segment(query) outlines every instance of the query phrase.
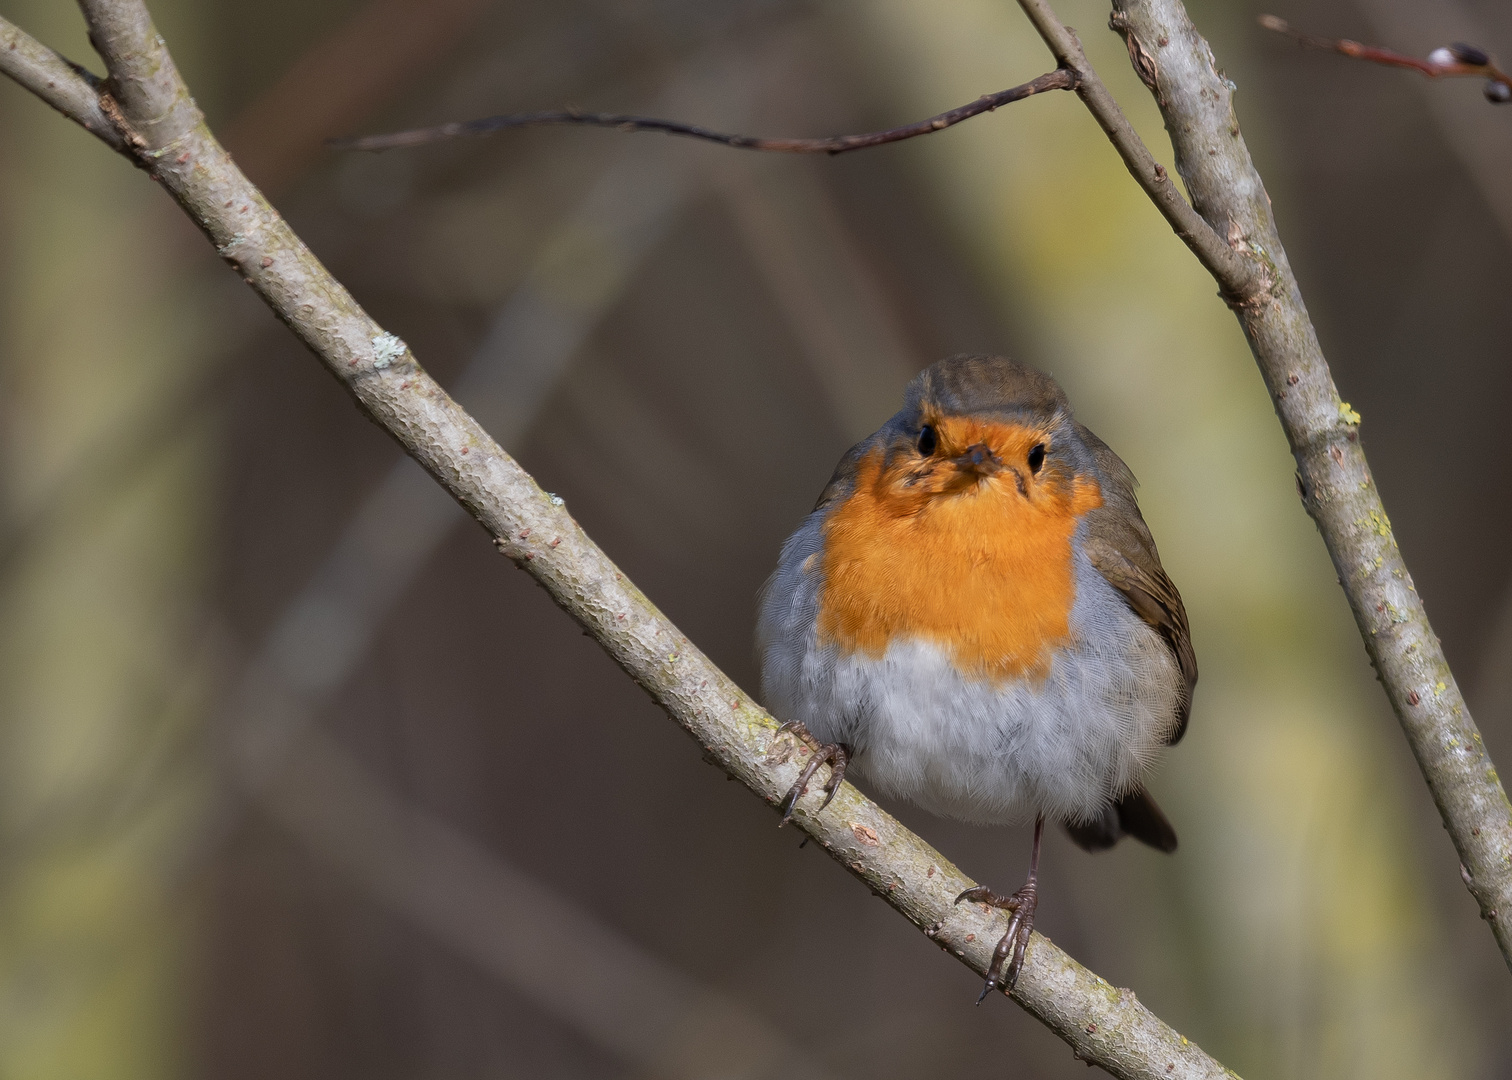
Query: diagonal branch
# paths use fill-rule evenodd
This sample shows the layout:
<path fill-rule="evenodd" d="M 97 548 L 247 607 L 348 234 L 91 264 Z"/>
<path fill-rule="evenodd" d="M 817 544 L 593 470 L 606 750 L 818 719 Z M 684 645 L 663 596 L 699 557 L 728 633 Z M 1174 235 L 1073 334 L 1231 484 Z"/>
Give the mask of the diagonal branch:
<path fill-rule="evenodd" d="M 451 138 L 481 136 L 524 126 L 559 125 L 602 127 L 625 131 L 650 131 L 713 142 L 732 148 L 769 152 L 804 154 L 824 153 L 832 155 L 899 141 L 941 130 L 976 116 L 1045 91 L 1075 89 L 1075 77 L 1069 70 L 1059 68 L 1016 87 L 986 95 L 970 103 L 915 123 L 877 132 L 814 138 L 769 138 L 719 132 L 678 121 L 622 114 L 586 113 L 569 109 L 504 115 L 373 136 L 330 139 L 327 145 L 336 150 L 378 151 L 422 145 Z"/>
<path fill-rule="evenodd" d="M 1219 281 L 1226 300 L 1233 306 L 1249 304 L 1268 287 L 1263 273 L 1233 250 L 1226 239 L 1185 201 L 1162 165 L 1157 163 L 1087 59 L 1075 32 L 1060 22 L 1044 0 L 1021 0 L 1021 6 L 1059 63 L 1077 73 L 1077 93 L 1114 146 L 1133 177 L 1206 269 Z M 1148 86 L 1152 76 L 1136 61 L 1136 69 Z"/>
<path fill-rule="evenodd" d="M 30 91 L 60 113 L 76 122 L 118 151 L 125 151 L 125 141 L 102 109 L 98 79 L 6 21 L 0 19 L 0 71 Z"/>
<path fill-rule="evenodd" d="M 1461 859 L 1463 876 L 1508 963 L 1512 967 L 1512 809 L 1408 573 L 1359 441 L 1360 415 L 1341 400 L 1280 241 L 1264 186 L 1240 133 L 1231 98 L 1232 88 L 1179 0 L 1115 0 L 1111 26 L 1124 37 L 1137 70 L 1157 99 L 1176 153 L 1176 163 L 1197 209 L 1215 236 L 1222 232 L 1246 269 L 1243 276 L 1203 260 L 1222 290 L 1232 297 L 1257 277 L 1267 283 L 1263 293 L 1235 307 L 1296 459 L 1302 502 L 1323 536 L 1370 656 Z M 1069 34 L 1043 0 L 1019 0 L 1058 58 Z M 1128 122 L 1098 112 L 1111 106 L 1082 95 L 1106 129 Z"/>
<path fill-rule="evenodd" d="M 1458 43 L 1436 49 L 1427 58 L 1419 58 L 1372 46 L 1348 39 L 1329 39 L 1313 37 L 1297 31 L 1281 18 L 1271 15 L 1263 15 L 1257 20 L 1262 27 L 1287 37 L 1303 47 L 1336 52 L 1347 57 L 1384 66 L 1413 70 L 1429 78 L 1458 77 L 1484 77 L 1487 81 L 1484 94 L 1494 105 L 1512 101 L 1512 79 L 1482 50 L 1474 46 Z"/>
<path fill-rule="evenodd" d="M 485 527 L 502 553 L 531 574 L 690 735 L 711 760 L 774 807 L 798 773 L 791 737 L 779 737 L 774 722 L 648 601 L 576 524 L 559 498 L 549 495 L 423 371 L 405 344 L 373 322 L 242 174 L 208 130 L 140 0 L 81 0 L 97 48 L 107 61 L 131 151 L 275 312 L 379 423 Z M 801 808 L 796 820 L 821 846 L 941 947 L 984 974 L 1004 921 L 999 914 L 951 902 L 971 882 L 939 854 L 848 784 L 822 816 Z M 1037 935 L 1013 997 L 1087 1059 L 1124 1078 L 1216 1078 L 1233 1075 L 1143 1007 L 1129 991 L 1114 988 Z"/>

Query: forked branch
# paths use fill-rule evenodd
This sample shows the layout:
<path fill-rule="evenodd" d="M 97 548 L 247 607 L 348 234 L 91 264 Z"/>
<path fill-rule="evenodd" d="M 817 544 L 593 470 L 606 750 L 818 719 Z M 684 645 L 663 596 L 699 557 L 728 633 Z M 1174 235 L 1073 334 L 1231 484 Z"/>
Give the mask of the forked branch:
<path fill-rule="evenodd" d="M 1303 503 L 1324 539 L 1370 656 L 1462 862 L 1462 875 L 1508 964 L 1512 967 L 1512 809 L 1407 570 L 1359 440 L 1360 416 L 1340 397 L 1279 238 L 1269 198 L 1244 142 L 1232 104 L 1232 85 L 1219 71 L 1208 42 L 1197 32 L 1180 0 L 1114 0 L 1113 28 L 1124 37 L 1136 69 L 1156 99 L 1172 139 L 1176 165 L 1209 231 L 1224 238 L 1246 270 L 1241 278 L 1216 261 L 1203 261 L 1225 294 L 1232 296 L 1258 277 L 1267 285 L 1249 301 L 1234 306 L 1294 455 Z M 1068 33 L 1043 0 L 1019 0 L 1056 54 Z M 1083 95 L 1093 112 L 1115 106 Z M 1097 116 L 1106 129 L 1119 118 Z"/>

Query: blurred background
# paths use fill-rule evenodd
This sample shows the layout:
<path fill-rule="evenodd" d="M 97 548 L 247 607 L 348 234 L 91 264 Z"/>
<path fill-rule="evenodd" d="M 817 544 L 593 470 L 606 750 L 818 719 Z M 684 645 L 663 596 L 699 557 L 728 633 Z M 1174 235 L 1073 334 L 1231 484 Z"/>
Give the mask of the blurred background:
<path fill-rule="evenodd" d="M 892 413 L 915 370 L 957 350 L 1008 352 L 1048 370 L 1142 480 L 1142 506 L 1190 610 L 1202 674 L 1190 731 L 1151 784 L 1182 836 L 1174 858 L 1131 844 L 1095 858 L 1049 837 L 1038 928 L 1245 1077 L 1512 1077 L 1512 982 L 1457 875 L 1457 861 L 1367 662 L 1323 547 L 1294 494 L 1293 465 L 1236 322 L 1071 95 L 1047 95 L 930 137 L 834 159 L 765 157 L 650 135 L 540 129 L 371 157 L 327 154 L 322 137 L 565 105 L 672 116 L 727 130 L 812 135 L 894 126 L 1029 79 L 1053 65 L 1009 0 L 338 0 L 231 5 L 155 0 L 156 19 L 218 133 L 325 262 L 523 462 L 687 634 L 751 690 L 754 594 L 845 448 Z M 979 984 L 716 769 L 352 404 L 156 190 L 130 166 L 8 83 L 0 87 L 0 980 L 0 1078 L 315 1077 L 1075 1077 L 1086 1070 L 1055 1037 L 1002 999 L 971 1008 Z M 1494 0 L 1196 0 L 1191 11 L 1238 89 L 1237 107 L 1343 396 L 1364 416 L 1364 440 L 1399 540 L 1494 758 L 1512 762 L 1512 363 L 1512 112 L 1486 105 L 1475 82 L 1441 84 L 1296 48 L 1254 25 L 1267 9 L 1307 30 L 1424 52 L 1453 40 L 1512 54 L 1512 10 Z M 1008 889 L 1026 872 L 1029 831 L 969 827 L 896 805 L 900 817 L 978 879 Z M 1159 118 L 1097 2 L 1057 3 L 1159 158 L 1171 163 Z M 5 15 L 96 69 L 72 5 L 12 0 Z"/>

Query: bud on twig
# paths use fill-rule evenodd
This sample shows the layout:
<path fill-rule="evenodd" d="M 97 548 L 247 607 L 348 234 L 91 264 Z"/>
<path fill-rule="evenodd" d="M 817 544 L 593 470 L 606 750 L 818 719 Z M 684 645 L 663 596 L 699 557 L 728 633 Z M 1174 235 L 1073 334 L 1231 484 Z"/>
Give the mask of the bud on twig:
<path fill-rule="evenodd" d="M 1512 102 L 1512 77 L 1500 69 L 1487 52 L 1473 45 L 1457 43 L 1435 49 L 1424 59 L 1366 45 L 1347 39 L 1326 39 L 1310 37 L 1295 30 L 1284 20 L 1272 15 L 1261 15 L 1257 20 L 1263 28 L 1283 35 L 1306 47 L 1333 51 L 1352 58 L 1387 66 L 1411 69 L 1431 78 L 1483 75 L 1488 78 L 1483 91 L 1488 101 L 1498 104 Z"/>
<path fill-rule="evenodd" d="M 1491 62 L 1489 56 L 1483 51 L 1473 46 L 1462 43 L 1454 43 L 1447 47 L 1441 47 L 1429 55 L 1429 61 L 1438 65 L 1448 67 L 1456 64 L 1474 67 L 1487 67 Z"/>

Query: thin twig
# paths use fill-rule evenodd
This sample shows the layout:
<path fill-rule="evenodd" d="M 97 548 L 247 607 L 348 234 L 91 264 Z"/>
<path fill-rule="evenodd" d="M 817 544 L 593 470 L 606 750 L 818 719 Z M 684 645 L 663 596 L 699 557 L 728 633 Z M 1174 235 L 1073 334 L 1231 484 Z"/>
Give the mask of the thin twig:
<path fill-rule="evenodd" d="M 273 781 L 292 761 L 291 747 L 364 661 L 382 623 L 440 544 L 457 531 L 466 515 L 406 458 L 397 461 L 357 506 L 301 590 L 287 604 L 241 672 L 230 698 L 227 750 L 239 783 L 250 790 Z M 455 398 L 473 404 L 474 416 L 503 445 L 522 440 L 579 349 L 622 293 L 694 191 L 681 157 L 643 143 L 625 145 L 578 204 L 557 223 L 452 384 Z M 595 250 L 607 268 L 585 283 L 556 253 L 582 234 L 595 236 Z M 712 68 L 705 53 L 668 84 L 663 95 L 667 101 L 698 100 L 709 92 L 708 79 L 694 73 Z M 743 112 L 754 75 L 724 66 L 724 88 L 735 85 L 738 110 Z M 230 808 L 206 830 L 206 849 L 228 833 L 235 814 Z M 574 300 L 569 310 L 556 300 L 571 286 Z"/>
<path fill-rule="evenodd" d="M 982 97 L 973 102 L 916 123 L 877 132 L 813 138 L 769 138 L 721 132 L 677 121 L 631 115 L 581 112 L 569 109 L 505 115 L 380 135 L 330 139 L 327 145 L 336 150 L 377 151 L 422 145 L 451 138 L 481 136 L 524 126 L 561 125 L 602 127 L 626 131 L 650 131 L 714 142 L 728 147 L 766 152 L 829 155 L 900 141 L 942 130 L 975 116 L 1046 91 L 1075 89 L 1076 75 L 1061 67 L 1026 83 Z"/>
<path fill-rule="evenodd" d="M 1020 5 L 1059 63 L 1077 73 L 1077 94 L 1112 143 L 1132 176 L 1155 204 L 1176 233 L 1216 279 L 1220 280 L 1226 300 L 1235 307 L 1253 303 L 1269 285 L 1263 273 L 1233 250 L 1223 237 L 1184 199 L 1162 165 L 1155 160 L 1089 62 L 1074 32 L 1059 21 L 1044 0 L 1020 0 Z"/>
<path fill-rule="evenodd" d="M 1236 309 L 1293 452 L 1302 500 L 1324 539 L 1370 656 L 1457 850 L 1467 884 L 1508 963 L 1512 967 L 1512 809 L 1408 573 L 1359 440 L 1360 415 L 1340 398 L 1280 240 L 1267 194 L 1242 137 L 1232 103 L 1232 85 L 1218 70 L 1208 42 L 1197 32 L 1180 0 L 1114 0 L 1113 27 L 1124 35 L 1154 95 L 1172 139 L 1178 168 L 1199 212 L 1272 287 L 1259 301 Z M 1230 293 L 1239 282 L 1209 267 L 1222 289 Z M 1022 5 L 1043 7 L 1043 0 L 1020 0 Z"/>
<path fill-rule="evenodd" d="M 445 56 L 454 45 L 491 7 L 485 0 L 366 0 L 346 21 L 299 56 L 289 69 L 228 125 L 222 136 L 243 168 L 265 192 L 277 193 L 322 155 L 327 134 L 362 123 Z"/>
<path fill-rule="evenodd" d="M 778 735 L 775 722 L 670 623 L 583 532 L 558 498 L 548 495 L 419 365 L 405 344 L 373 322 L 246 179 L 206 127 L 140 0 L 80 0 L 120 98 L 124 121 L 142 137 L 137 157 L 245 279 L 379 423 L 485 527 L 500 551 L 535 578 L 702 748 L 706 756 L 774 807 L 798 774 L 790 738 Z M 969 878 L 848 784 L 824 813 L 814 816 L 808 799 L 795 819 L 827 852 L 947 951 L 983 974 L 1005 923 L 1000 914 L 952 903 Z M 1139 1004 L 1132 993 L 1114 988 L 1037 934 L 1013 997 L 1072 1046 L 1078 1056 L 1124 1078 L 1219 1078 L 1233 1075 Z"/>
<path fill-rule="evenodd" d="M 1414 70 L 1430 78 L 1453 77 L 1483 77 L 1487 79 L 1486 97 L 1495 104 L 1512 102 L 1512 79 L 1500 69 L 1488 54 L 1474 46 L 1458 43 L 1436 49 L 1425 58 L 1414 57 L 1382 48 L 1369 46 L 1350 39 L 1332 39 L 1313 37 L 1297 31 L 1284 20 L 1273 15 L 1260 15 L 1257 22 L 1264 28 L 1283 35 L 1305 47 L 1336 52 L 1345 56 L 1380 65 Z"/>

